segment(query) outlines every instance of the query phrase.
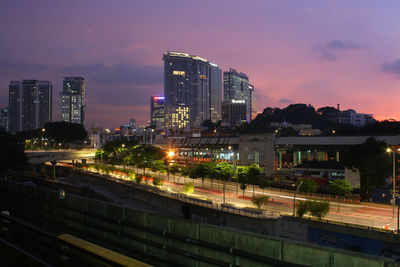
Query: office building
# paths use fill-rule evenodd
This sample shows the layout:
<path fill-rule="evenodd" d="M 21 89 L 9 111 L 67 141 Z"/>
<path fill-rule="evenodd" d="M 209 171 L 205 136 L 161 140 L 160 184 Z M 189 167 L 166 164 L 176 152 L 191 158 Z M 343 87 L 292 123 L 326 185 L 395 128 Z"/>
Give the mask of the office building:
<path fill-rule="evenodd" d="M 356 111 L 350 109 L 350 110 L 334 112 L 326 114 L 327 119 L 332 122 L 338 124 L 345 124 L 352 125 L 356 127 L 363 127 L 368 124 L 371 124 L 375 122 L 373 115 L 370 114 L 356 113 Z"/>
<path fill-rule="evenodd" d="M 84 78 L 80 77 L 64 77 L 63 84 L 63 90 L 61 96 L 61 101 L 62 105 L 61 108 L 61 112 L 62 120 L 68 122 L 74 123 L 78 123 L 84 126 L 85 120 L 85 82 Z"/>
<path fill-rule="evenodd" d="M 186 53 L 176 52 L 167 52 L 163 55 L 164 67 L 164 86 L 166 127 L 171 125 L 189 127 L 198 127 L 205 121 L 210 119 L 217 120 L 220 118 L 220 102 L 222 91 L 221 71 L 216 64 L 211 63 L 206 59 Z M 176 124 L 172 122 L 177 118 L 181 118 L 185 120 Z M 178 112 L 182 112 L 174 116 L 169 112 Z M 189 117 L 186 123 L 186 115 Z M 184 112 L 185 116 L 181 117 Z"/>
<path fill-rule="evenodd" d="M 222 119 L 221 115 L 222 89 L 222 70 L 218 68 L 218 65 L 211 63 L 210 64 L 210 76 L 209 74 L 210 80 L 210 114 L 211 118 L 210 118 L 213 123 L 216 123 Z"/>
<path fill-rule="evenodd" d="M 234 100 L 237 101 L 243 101 L 246 105 L 246 122 L 250 123 L 253 115 L 252 106 L 255 105 L 255 97 L 254 86 L 249 83 L 249 79 L 247 75 L 238 71 L 234 69 L 230 68 L 229 71 L 224 71 L 224 101 Z M 252 104 L 252 99 L 254 100 L 254 104 Z"/>
<path fill-rule="evenodd" d="M 152 96 L 150 99 L 150 116 L 151 126 L 158 130 L 160 130 L 164 128 L 165 113 L 164 105 L 165 97 L 163 96 Z"/>
<path fill-rule="evenodd" d="M 0 108 L 0 128 L 4 129 L 3 130 L 8 132 L 9 131 L 8 122 L 8 108 Z"/>
<path fill-rule="evenodd" d="M 250 94 L 251 117 L 251 120 L 254 120 L 257 115 L 258 115 L 257 110 L 256 100 L 256 96 L 255 92 L 254 87 L 253 85 L 249 84 Z"/>
<path fill-rule="evenodd" d="M 52 85 L 50 81 L 27 80 L 21 81 L 11 81 L 9 87 L 9 131 L 13 133 L 41 128 L 47 123 L 52 121 Z"/>
<path fill-rule="evenodd" d="M 222 106 L 222 121 L 225 123 L 229 123 L 230 128 L 231 127 L 236 127 L 245 122 L 246 122 L 246 104 L 244 100 L 237 100 L 231 99 L 233 100 L 229 100 L 223 101 Z"/>
<path fill-rule="evenodd" d="M 166 129 L 170 129 L 176 131 L 180 130 L 181 129 L 186 129 L 191 127 L 190 118 L 190 111 L 189 107 L 182 105 L 180 106 L 167 106 L 165 110 L 166 113 L 165 118 L 165 123 Z"/>

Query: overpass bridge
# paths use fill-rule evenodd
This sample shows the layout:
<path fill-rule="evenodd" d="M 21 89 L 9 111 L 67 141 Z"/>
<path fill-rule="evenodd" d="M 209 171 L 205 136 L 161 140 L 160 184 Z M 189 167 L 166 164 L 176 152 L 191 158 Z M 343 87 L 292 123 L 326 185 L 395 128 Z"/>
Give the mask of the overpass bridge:
<path fill-rule="evenodd" d="M 42 164 L 48 162 L 54 163 L 60 161 L 71 160 L 94 159 L 95 157 L 96 149 L 67 149 L 63 150 L 48 150 L 50 151 L 42 150 L 28 150 L 24 152 L 28 158 L 28 162 L 31 164 Z"/>

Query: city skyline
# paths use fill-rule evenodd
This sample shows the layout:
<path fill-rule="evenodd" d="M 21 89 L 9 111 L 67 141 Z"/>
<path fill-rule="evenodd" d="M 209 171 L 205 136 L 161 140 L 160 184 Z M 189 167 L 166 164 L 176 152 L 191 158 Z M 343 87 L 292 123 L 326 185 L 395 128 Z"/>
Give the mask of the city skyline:
<path fill-rule="evenodd" d="M 32 79 L 52 81 L 54 88 L 54 119 L 59 118 L 60 103 L 57 98 L 62 89 L 62 76 L 83 76 L 87 82 L 87 127 L 91 127 L 96 120 L 103 127 L 117 127 L 133 117 L 141 124 L 147 123 L 149 116 L 148 96 L 163 94 L 163 69 L 162 54 L 166 51 L 183 51 L 203 57 L 217 63 L 223 71 L 233 68 L 248 74 L 256 89 L 258 113 L 268 106 L 284 107 L 292 103 L 302 103 L 311 104 L 315 107 L 341 105 L 342 109 L 352 108 L 362 113 L 373 113 L 377 119 L 393 118 L 400 119 L 400 112 L 397 107 L 397 100 L 400 96 L 400 47 L 395 46 L 400 40 L 400 36 L 395 30 L 400 24 L 395 15 L 400 3 L 393 1 L 364 1 L 362 6 L 358 3 L 306 1 L 253 2 L 237 1 L 206 2 L 202 5 L 177 1 L 167 3 L 159 2 L 122 2 L 110 3 L 99 1 L 53 3 L 52 1 L 41 1 L 37 3 L 2 1 L 1 8 L 0 36 L 3 41 L 0 45 L 0 107 L 6 107 L 8 100 L 8 85 L 11 80 Z M 208 18 L 201 22 L 192 19 L 190 9 Z M 173 16 L 174 12 L 181 12 L 181 16 Z M 244 13 L 251 15 L 235 19 Z M 49 16 L 38 16 L 45 13 Z"/>

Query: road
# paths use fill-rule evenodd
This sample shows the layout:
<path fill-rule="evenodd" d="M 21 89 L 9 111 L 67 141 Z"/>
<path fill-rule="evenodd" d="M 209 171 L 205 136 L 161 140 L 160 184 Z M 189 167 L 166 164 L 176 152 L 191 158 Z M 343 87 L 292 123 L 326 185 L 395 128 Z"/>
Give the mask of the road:
<path fill-rule="evenodd" d="M 388 205 L 381 205 L 370 203 L 353 204 L 351 203 L 339 203 L 339 211 L 337 201 L 330 201 L 330 211 L 324 219 L 340 222 L 393 230 L 397 229 L 397 218 L 392 218 L 393 212 L 392 207 Z M 146 176 L 160 177 L 164 180 L 163 189 L 178 192 L 179 192 L 184 184 L 188 182 L 194 182 L 195 188 L 194 197 L 206 198 L 212 200 L 217 203 L 222 203 L 223 199 L 223 184 L 215 180 L 205 179 L 203 184 L 201 179 L 192 179 L 187 177 L 175 175 L 168 175 L 165 173 L 155 173 L 146 169 Z M 279 213 L 283 215 L 293 215 L 293 193 L 281 192 L 271 189 L 267 189 L 263 190 L 255 186 L 255 195 L 266 195 L 270 197 L 270 201 L 263 209 Z M 253 188 L 250 184 L 244 192 L 234 183 L 226 184 L 226 202 L 239 207 L 254 207 L 250 200 L 253 195 Z M 307 200 L 302 196 L 297 196 L 296 202 L 300 200 Z M 134 168 L 137 173 L 143 174 L 143 170 Z"/>

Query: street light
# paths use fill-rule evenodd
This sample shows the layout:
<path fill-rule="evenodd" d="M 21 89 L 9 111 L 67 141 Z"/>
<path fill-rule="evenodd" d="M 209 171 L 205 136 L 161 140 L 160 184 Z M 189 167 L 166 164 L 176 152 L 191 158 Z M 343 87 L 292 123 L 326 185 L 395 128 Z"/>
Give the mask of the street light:
<path fill-rule="evenodd" d="M 393 213 L 393 218 L 395 218 L 395 214 L 396 198 L 396 181 L 395 172 L 396 166 L 395 157 L 396 153 L 394 149 L 393 152 L 391 148 L 387 148 L 386 151 L 388 153 L 394 152 L 393 153 L 393 164 L 392 162 L 393 167 L 392 182 L 393 186 L 392 193 Z M 397 150 L 398 151 L 400 151 L 399 147 Z"/>
<path fill-rule="evenodd" d="M 47 129 L 43 128 L 41 129 L 42 133 L 41 144 L 43 150 L 44 135 L 44 134 L 46 130 Z"/>
<path fill-rule="evenodd" d="M 296 195 L 299 190 L 301 186 L 304 181 L 304 180 L 303 178 L 300 182 L 300 183 L 297 188 L 294 194 L 293 207 L 293 216 L 295 216 L 295 211 L 296 199 Z"/>

